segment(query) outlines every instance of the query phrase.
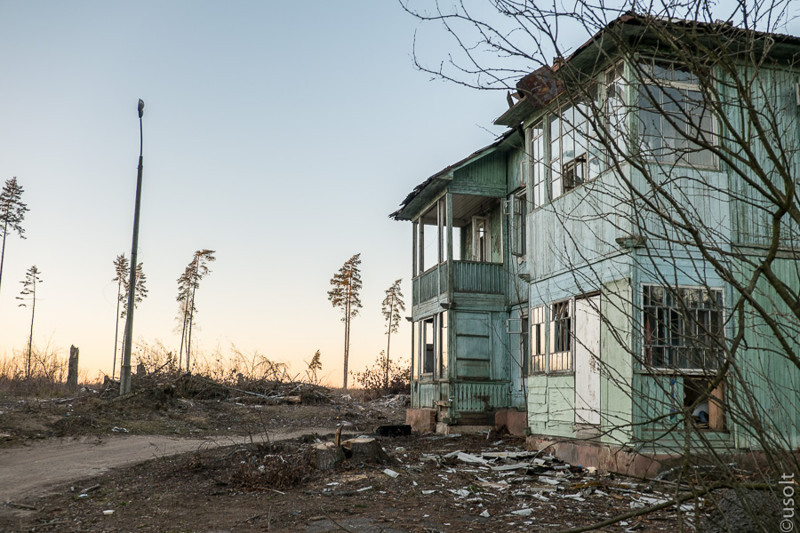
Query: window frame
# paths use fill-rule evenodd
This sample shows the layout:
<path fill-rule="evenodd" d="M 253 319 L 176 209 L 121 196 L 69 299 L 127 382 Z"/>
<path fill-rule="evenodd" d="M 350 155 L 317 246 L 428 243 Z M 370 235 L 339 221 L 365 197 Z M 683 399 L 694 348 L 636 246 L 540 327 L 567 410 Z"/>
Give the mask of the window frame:
<path fill-rule="evenodd" d="M 637 123 L 636 141 L 644 159 L 665 164 L 715 170 L 719 168 L 718 158 L 713 151 L 700 148 L 697 144 L 692 142 L 693 131 L 709 136 L 706 141 L 713 143 L 719 141 L 719 122 L 712 107 L 704 105 L 705 98 L 698 76 L 680 63 L 672 60 L 644 57 L 636 60 L 638 77 L 635 91 Z M 660 125 L 654 127 L 655 133 L 646 133 L 647 124 L 656 122 L 646 118 L 646 113 L 653 114 Z M 673 123 L 684 126 L 682 133 L 667 121 L 667 115 L 671 115 Z M 668 93 L 677 94 L 680 98 L 668 97 Z M 691 113 L 695 110 L 701 110 L 699 116 Z M 660 94 L 660 104 L 653 101 Z M 649 138 L 652 146 L 646 147 Z M 697 93 L 696 100 L 690 93 Z M 675 107 L 671 112 L 668 107 Z"/>
<path fill-rule="evenodd" d="M 489 216 L 472 216 L 472 260 L 478 262 L 483 262 L 488 263 L 492 262 L 491 255 L 491 225 Z M 483 230 L 485 238 L 481 241 L 479 238 L 479 223 L 482 223 Z M 479 247 L 480 242 L 484 243 Z M 483 254 L 484 258 L 480 258 Z"/>
<path fill-rule="evenodd" d="M 725 343 L 725 290 L 721 287 L 682 285 L 671 287 L 654 283 L 643 283 L 640 290 L 641 304 L 641 353 L 640 366 L 644 372 L 703 375 L 715 373 L 719 366 L 719 361 L 724 352 L 718 345 Z M 712 305 L 704 307 L 689 305 L 684 299 L 690 292 L 695 294 L 694 301 L 702 301 L 707 294 Z M 682 361 L 691 362 L 702 361 L 701 366 L 681 365 Z M 664 292 L 662 297 L 654 297 L 651 291 L 656 289 L 660 289 Z M 700 333 L 704 335 L 703 340 L 686 342 L 687 338 L 699 338 Z M 651 303 L 654 299 L 660 299 L 662 304 L 658 305 Z M 656 322 L 655 326 L 650 326 L 652 317 Z M 647 338 L 663 341 L 658 343 Z M 661 356 L 657 355 L 655 351 L 661 351 Z M 687 334 L 687 326 L 692 329 Z M 707 364 L 710 359 L 715 364 Z"/>
<path fill-rule="evenodd" d="M 529 321 L 531 329 L 529 343 L 531 354 L 531 361 L 529 367 L 529 375 L 541 375 L 547 373 L 547 327 L 546 312 L 547 306 L 541 305 L 530 308 Z"/>
<path fill-rule="evenodd" d="M 568 374 L 574 372 L 574 355 L 573 351 L 574 345 L 574 298 L 554 302 L 549 305 L 550 340 L 549 344 L 550 350 L 548 354 L 548 373 Z"/>
<path fill-rule="evenodd" d="M 526 227 L 527 203 L 526 190 L 522 188 L 511 195 L 509 203 L 511 208 L 509 214 L 510 238 L 509 247 L 509 251 L 511 255 L 524 257 L 526 252 L 526 244 L 527 232 Z"/>

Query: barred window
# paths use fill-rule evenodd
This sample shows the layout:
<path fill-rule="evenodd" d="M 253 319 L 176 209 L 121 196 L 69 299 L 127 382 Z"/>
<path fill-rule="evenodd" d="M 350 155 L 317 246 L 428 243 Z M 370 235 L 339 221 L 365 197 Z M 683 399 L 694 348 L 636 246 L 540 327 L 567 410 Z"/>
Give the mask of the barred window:
<path fill-rule="evenodd" d="M 710 370 L 717 368 L 722 352 L 722 344 L 724 340 L 722 289 L 688 288 L 684 287 L 676 288 L 645 285 L 643 289 L 643 334 L 644 362 L 647 367 Z"/>

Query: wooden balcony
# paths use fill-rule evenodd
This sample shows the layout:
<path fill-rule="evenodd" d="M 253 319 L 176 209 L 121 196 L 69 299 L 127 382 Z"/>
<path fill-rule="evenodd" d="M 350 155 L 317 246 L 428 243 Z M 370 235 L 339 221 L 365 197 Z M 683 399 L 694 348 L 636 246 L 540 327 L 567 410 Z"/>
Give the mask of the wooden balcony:
<path fill-rule="evenodd" d="M 453 285 L 451 293 L 504 294 L 504 273 L 503 264 L 472 261 L 452 261 L 452 281 Z M 444 299 L 448 292 L 448 263 L 444 262 L 429 269 L 419 276 L 413 279 L 412 294 L 413 305 L 417 305 L 433 299 Z"/>

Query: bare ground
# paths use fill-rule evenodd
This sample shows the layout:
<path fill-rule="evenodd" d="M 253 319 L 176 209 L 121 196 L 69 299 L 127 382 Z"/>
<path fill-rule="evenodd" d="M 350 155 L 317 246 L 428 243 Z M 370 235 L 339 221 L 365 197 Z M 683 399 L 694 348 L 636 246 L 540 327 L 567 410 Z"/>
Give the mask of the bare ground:
<path fill-rule="evenodd" d="M 265 531 L 321 533 L 331 531 L 375 532 L 552 531 L 586 525 L 665 500 L 669 495 L 635 480 L 604 476 L 541 456 L 524 455 L 524 441 L 504 435 L 375 437 L 389 458 L 384 462 L 347 460 L 329 471 L 314 468 L 314 443 L 331 440 L 338 425 L 355 434 L 370 434 L 377 425 L 403 422 L 405 405 L 401 397 L 361 403 L 331 392 L 327 402 L 291 405 L 265 405 L 262 398 L 223 397 L 161 398 L 159 393 L 143 393 L 124 401 L 103 399 L 87 391 L 69 399 L 4 399 L 0 404 L 0 503 L 0 531 Z M 607 527 L 602 531 L 672 531 L 694 519 L 694 512 L 678 514 L 673 507 L 642 518 L 631 518 Z"/>

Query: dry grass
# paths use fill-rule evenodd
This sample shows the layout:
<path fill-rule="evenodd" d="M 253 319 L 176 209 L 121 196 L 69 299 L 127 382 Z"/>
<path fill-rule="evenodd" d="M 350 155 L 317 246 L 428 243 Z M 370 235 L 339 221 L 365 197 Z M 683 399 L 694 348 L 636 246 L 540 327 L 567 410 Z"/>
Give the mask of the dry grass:
<path fill-rule="evenodd" d="M 27 351 L 14 351 L 13 356 L 0 358 L 0 395 L 45 397 L 62 395 L 67 392 L 66 384 L 68 361 L 68 354 L 63 354 L 58 350 L 51 348 L 49 343 L 41 348 L 34 345 L 31 352 L 30 375 L 26 376 L 25 370 L 27 358 Z"/>

